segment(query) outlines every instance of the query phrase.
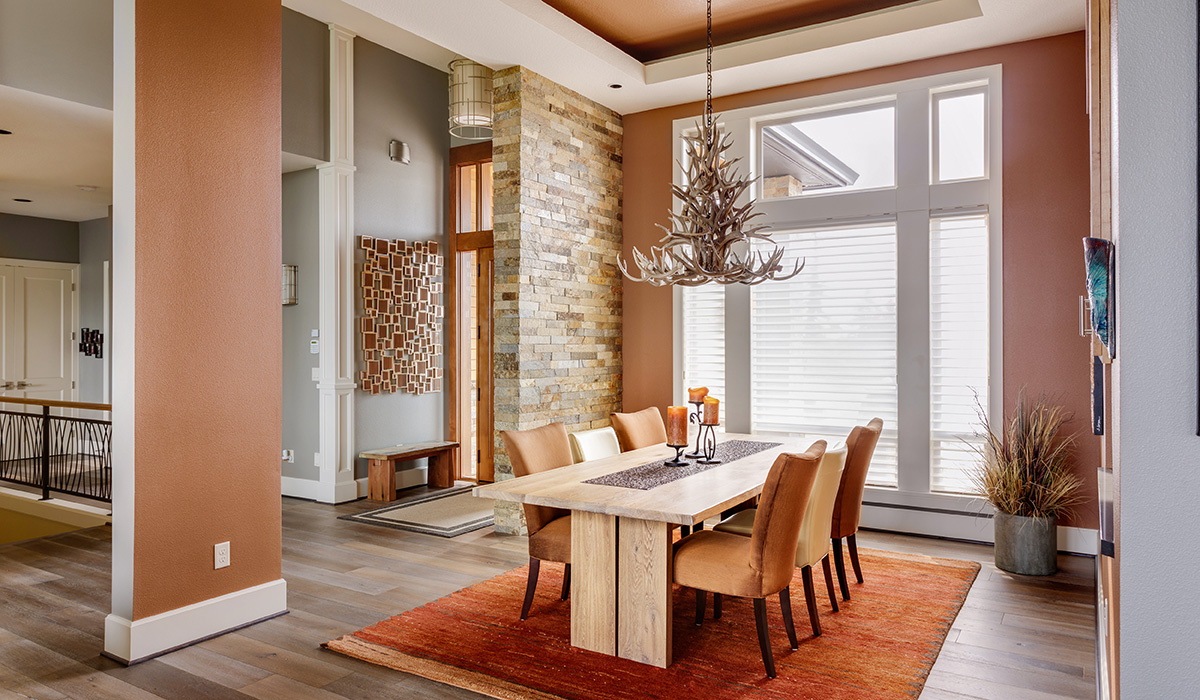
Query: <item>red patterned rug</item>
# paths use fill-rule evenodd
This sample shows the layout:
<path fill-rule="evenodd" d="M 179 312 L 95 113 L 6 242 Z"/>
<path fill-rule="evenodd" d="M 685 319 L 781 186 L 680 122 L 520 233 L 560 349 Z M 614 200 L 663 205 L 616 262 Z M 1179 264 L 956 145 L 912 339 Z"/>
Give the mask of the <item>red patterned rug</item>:
<path fill-rule="evenodd" d="M 811 638 L 798 568 L 791 589 L 800 650 L 789 649 L 777 597 L 768 600 L 769 622 L 778 678 L 766 678 L 758 646 L 750 599 L 726 599 L 722 620 L 711 621 L 711 608 L 702 628 L 693 626 L 695 598 L 691 591 L 677 586 L 674 598 L 674 663 L 664 670 L 571 647 L 569 641 L 569 602 L 559 601 L 562 565 L 543 565 L 537 593 L 528 621 L 518 620 L 526 579 L 524 566 L 323 645 L 348 656 L 503 699 L 702 700 L 753 699 L 887 700 L 917 697 L 980 567 L 977 563 L 864 549 L 860 552 L 866 583 L 850 585 L 852 598 L 833 613 L 819 574 L 816 588 L 824 635 Z"/>

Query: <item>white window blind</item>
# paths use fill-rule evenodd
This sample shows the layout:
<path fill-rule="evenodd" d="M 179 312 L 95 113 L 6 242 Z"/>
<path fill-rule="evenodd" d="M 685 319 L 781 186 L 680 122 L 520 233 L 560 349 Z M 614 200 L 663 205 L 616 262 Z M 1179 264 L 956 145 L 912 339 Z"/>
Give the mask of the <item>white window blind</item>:
<path fill-rule="evenodd" d="M 978 405 L 988 406 L 989 352 L 988 244 L 988 221 L 986 214 L 932 218 L 930 225 L 930 318 L 931 492 L 968 493 L 972 489 L 968 471 L 978 460 Z"/>
<path fill-rule="evenodd" d="M 703 286 L 682 288 L 683 373 L 684 392 L 690 387 L 708 386 L 711 395 L 725 401 L 725 287 L 719 284 L 708 284 Z M 686 401 L 687 395 L 683 393 L 679 400 Z"/>
<path fill-rule="evenodd" d="M 897 486 L 896 424 L 897 420 L 897 231 L 893 221 L 773 233 L 773 238 L 787 247 L 786 270 L 799 257 L 807 259 L 803 273 L 787 282 L 772 282 L 751 288 L 752 430 L 818 437 L 846 437 L 850 428 L 880 416 L 886 425 L 870 467 L 868 484 L 890 487 Z"/>

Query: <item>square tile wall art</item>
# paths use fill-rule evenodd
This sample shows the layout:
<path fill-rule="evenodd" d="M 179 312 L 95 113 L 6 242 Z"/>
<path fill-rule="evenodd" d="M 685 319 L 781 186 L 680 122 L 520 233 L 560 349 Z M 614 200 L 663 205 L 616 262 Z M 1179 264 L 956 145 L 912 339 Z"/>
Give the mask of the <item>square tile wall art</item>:
<path fill-rule="evenodd" d="M 418 395 L 442 390 L 442 352 L 441 321 L 444 316 L 442 269 L 443 261 L 437 242 L 392 240 L 360 236 L 360 246 L 365 253 L 361 274 L 362 315 L 359 319 L 363 362 L 359 377 L 361 389 L 372 394 L 393 393 L 402 390 Z"/>

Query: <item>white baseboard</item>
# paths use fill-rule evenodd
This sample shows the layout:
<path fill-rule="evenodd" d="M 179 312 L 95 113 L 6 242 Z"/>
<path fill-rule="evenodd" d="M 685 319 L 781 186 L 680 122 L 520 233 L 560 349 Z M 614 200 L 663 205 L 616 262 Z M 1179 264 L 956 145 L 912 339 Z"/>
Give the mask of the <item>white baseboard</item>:
<path fill-rule="evenodd" d="M 861 525 L 866 528 L 903 533 L 925 535 L 990 543 L 994 542 L 993 519 L 974 513 L 955 513 L 943 511 L 919 510 L 864 504 Z M 1094 556 L 1099 552 L 1098 531 L 1093 529 L 1058 526 L 1058 551 Z"/>
<path fill-rule="evenodd" d="M 281 478 L 281 492 L 283 496 L 298 498 L 322 502 L 331 502 L 340 503 L 368 496 L 368 479 L 364 477 L 353 481 L 353 497 L 348 484 L 340 485 L 335 499 L 328 498 L 319 481 L 285 476 Z M 427 467 L 408 468 L 396 471 L 396 486 L 398 490 L 426 484 L 428 471 Z"/>
<path fill-rule="evenodd" d="M 130 665 L 161 654 L 283 613 L 287 611 L 287 584 L 282 578 L 274 581 L 238 591 L 132 622 L 110 613 L 105 620 L 105 654 Z"/>

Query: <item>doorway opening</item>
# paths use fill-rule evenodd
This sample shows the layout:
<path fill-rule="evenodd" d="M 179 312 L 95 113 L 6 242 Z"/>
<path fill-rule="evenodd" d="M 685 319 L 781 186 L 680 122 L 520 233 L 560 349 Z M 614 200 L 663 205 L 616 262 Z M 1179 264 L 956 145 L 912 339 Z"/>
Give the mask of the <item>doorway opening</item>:
<path fill-rule="evenodd" d="M 492 356 L 493 342 L 493 286 L 494 282 L 492 148 L 491 141 L 452 148 L 450 152 L 450 248 L 448 258 L 449 295 L 448 390 L 450 409 L 450 439 L 460 443 L 455 476 L 463 481 L 494 482 L 493 448 L 494 444 L 493 413 L 494 390 Z"/>

